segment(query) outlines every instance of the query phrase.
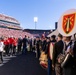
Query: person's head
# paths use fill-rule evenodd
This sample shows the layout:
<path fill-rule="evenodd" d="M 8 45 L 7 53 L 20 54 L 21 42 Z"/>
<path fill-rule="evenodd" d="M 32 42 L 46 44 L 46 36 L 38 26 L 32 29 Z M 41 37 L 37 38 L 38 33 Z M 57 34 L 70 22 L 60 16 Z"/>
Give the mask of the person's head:
<path fill-rule="evenodd" d="M 1 39 L 0 37 L 0 41 L 1 43 Z"/>
<path fill-rule="evenodd" d="M 28 38 L 30 38 L 29 35 Z"/>
<path fill-rule="evenodd" d="M 3 40 L 0 36 L 0 42 Z"/>
<path fill-rule="evenodd" d="M 21 35 L 20 37 L 19 35 L 19 39 L 22 39 Z"/>
<path fill-rule="evenodd" d="M 41 37 L 38 39 L 41 40 Z"/>
<path fill-rule="evenodd" d="M 4 40 L 7 40 L 8 38 L 9 37 L 5 37 Z"/>
<path fill-rule="evenodd" d="M 49 37 L 46 37 L 46 41 L 49 42 L 50 41 Z"/>
<path fill-rule="evenodd" d="M 71 40 L 71 36 L 64 36 L 63 39 L 63 41 L 67 41 L 67 42 Z"/>
<path fill-rule="evenodd" d="M 55 40 L 56 36 L 54 35 L 52 35 L 50 39 L 51 40 Z"/>
<path fill-rule="evenodd" d="M 43 33 L 41 37 L 43 40 L 45 37 L 45 35 Z"/>
<path fill-rule="evenodd" d="M 27 35 L 25 35 L 25 38 L 27 38 Z"/>
<path fill-rule="evenodd" d="M 40 38 L 38 37 L 40 36 L 36 37 L 37 42 Z"/>
<path fill-rule="evenodd" d="M 61 41 L 63 37 L 59 32 L 57 40 L 59 41 L 60 39 Z"/>

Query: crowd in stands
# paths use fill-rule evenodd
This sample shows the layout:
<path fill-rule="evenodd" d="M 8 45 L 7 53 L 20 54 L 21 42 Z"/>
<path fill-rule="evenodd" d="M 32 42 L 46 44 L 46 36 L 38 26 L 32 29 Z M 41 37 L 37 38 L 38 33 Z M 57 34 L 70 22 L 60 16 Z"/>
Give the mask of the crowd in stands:
<path fill-rule="evenodd" d="M 3 37 L 7 36 L 6 37 L 12 36 L 18 38 L 20 36 L 24 37 L 24 35 L 28 35 L 29 37 L 33 37 L 33 35 L 31 35 L 31 34 L 27 32 L 23 32 L 22 30 L 17 30 L 5 28 L 0 28 L 0 36 L 5 36 Z"/>

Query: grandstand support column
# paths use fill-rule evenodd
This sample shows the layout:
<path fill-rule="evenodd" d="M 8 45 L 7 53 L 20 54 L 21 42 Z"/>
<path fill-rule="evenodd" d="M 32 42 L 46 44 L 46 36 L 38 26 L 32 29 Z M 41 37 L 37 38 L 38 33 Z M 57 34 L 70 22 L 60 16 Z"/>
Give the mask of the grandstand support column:
<path fill-rule="evenodd" d="M 38 19 L 38 17 L 34 17 L 35 28 L 35 30 L 37 25 Z"/>

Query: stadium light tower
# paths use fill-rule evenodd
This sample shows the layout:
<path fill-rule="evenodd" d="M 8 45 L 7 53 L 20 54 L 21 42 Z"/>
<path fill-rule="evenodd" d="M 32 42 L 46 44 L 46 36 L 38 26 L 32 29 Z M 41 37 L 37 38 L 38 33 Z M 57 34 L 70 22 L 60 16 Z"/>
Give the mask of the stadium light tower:
<path fill-rule="evenodd" d="M 35 28 L 36 30 L 36 25 L 38 21 L 38 17 L 34 17 Z"/>

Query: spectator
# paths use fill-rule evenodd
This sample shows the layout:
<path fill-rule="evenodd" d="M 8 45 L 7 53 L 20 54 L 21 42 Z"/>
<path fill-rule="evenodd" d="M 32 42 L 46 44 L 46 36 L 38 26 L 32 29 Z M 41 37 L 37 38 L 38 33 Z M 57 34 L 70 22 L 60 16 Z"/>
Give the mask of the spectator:
<path fill-rule="evenodd" d="M 27 50 L 28 42 L 26 34 L 22 41 L 23 47 L 22 54 L 26 54 L 27 52 Z"/>
<path fill-rule="evenodd" d="M 17 47 L 18 51 L 19 54 L 21 52 L 22 42 L 22 37 L 19 37 L 17 43 L 18 43 Z"/>
<path fill-rule="evenodd" d="M 1 38 L 0 39 L 0 64 L 4 63 L 3 62 L 2 51 L 3 53 L 4 48 L 4 44 Z"/>

